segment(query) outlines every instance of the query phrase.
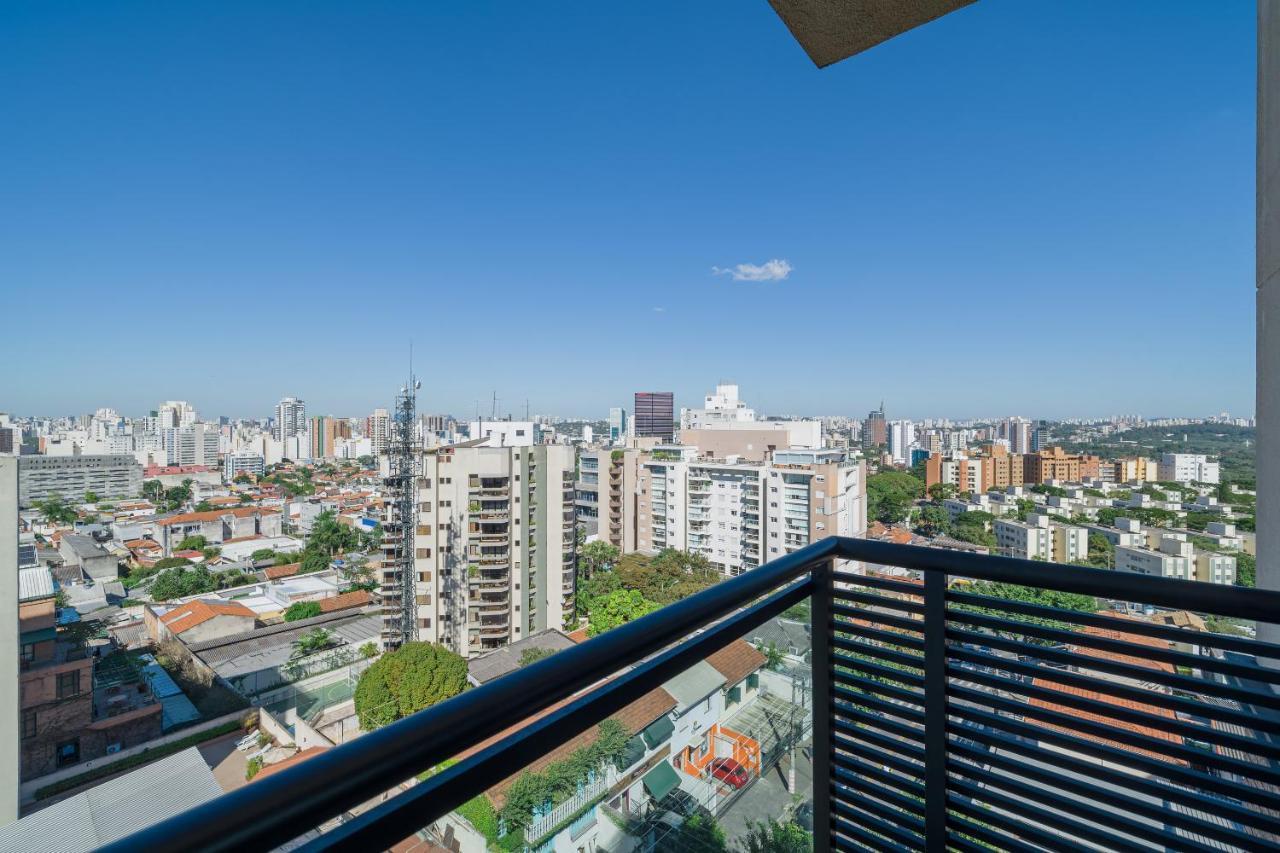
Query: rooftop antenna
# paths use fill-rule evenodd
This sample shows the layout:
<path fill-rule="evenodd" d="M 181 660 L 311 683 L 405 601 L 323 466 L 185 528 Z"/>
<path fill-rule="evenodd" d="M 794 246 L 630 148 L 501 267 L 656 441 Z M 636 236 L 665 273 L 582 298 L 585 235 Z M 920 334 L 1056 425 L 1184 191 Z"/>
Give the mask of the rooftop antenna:
<path fill-rule="evenodd" d="M 383 641 L 388 648 L 396 648 L 417 638 L 417 610 L 416 606 L 413 538 L 412 533 L 416 519 L 416 486 L 419 451 L 415 429 L 416 413 L 416 395 L 422 384 L 413 375 L 411 341 L 408 378 L 396 399 L 387 448 L 388 474 L 384 481 L 388 489 L 389 502 L 385 525 L 383 572 Z"/>

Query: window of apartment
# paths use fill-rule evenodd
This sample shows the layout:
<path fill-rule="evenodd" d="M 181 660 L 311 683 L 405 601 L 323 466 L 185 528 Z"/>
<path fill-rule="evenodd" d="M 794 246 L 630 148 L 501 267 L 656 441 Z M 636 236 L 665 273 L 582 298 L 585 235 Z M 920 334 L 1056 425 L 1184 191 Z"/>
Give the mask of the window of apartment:
<path fill-rule="evenodd" d="M 78 738 L 72 740 L 63 742 L 58 744 L 56 750 L 57 763 L 59 767 L 68 766 L 79 762 L 80 758 L 80 743 Z"/>
<path fill-rule="evenodd" d="M 69 672 L 59 673 L 57 677 L 57 698 L 61 699 L 73 697 L 80 694 L 80 671 L 77 670 Z"/>
<path fill-rule="evenodd" d="M 35 710 L 28 710 L 23 713 L 22 726 L 22 739 L 30 739 L 36 737 L 37 733 L 37 719 Z"/>
<path fill-rule="evenodd" d="M 420 487 L 426 489 L 430 489 L 432 486 L 432 480 L 429 478 L 422 478 L 420 481 Z"/>
<path fill-rule="evenodd" d="M 451 477 L 441 477 L 440 481 L 442 485 L 449 485 L 452 481 Z"/>
<path fill-rule="evenodd" d="M 416 549 L 416 558 L 421 559 L 429 559 L 431 556 L 431 548 L 427 547 Z"/>
<path fill-rule="evenodd" d="M 23 643 L 21 649 L 21 660 L 24 664 L 28 664 L 34 662 L 35 653 L 34 649 L 35 647 L 33 643 Z"/>

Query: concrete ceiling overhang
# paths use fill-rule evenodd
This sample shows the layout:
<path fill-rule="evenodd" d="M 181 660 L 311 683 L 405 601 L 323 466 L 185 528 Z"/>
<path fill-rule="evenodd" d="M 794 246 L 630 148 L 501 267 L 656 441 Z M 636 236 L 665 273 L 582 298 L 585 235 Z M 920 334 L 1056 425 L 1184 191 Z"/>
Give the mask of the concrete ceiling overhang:
<path fill-rule="evenodd" d="M 815 64 L 824 67 L 866 50 L 891 38 L 972 3 L 977 0 L 768 0 L 773 8 Z"/>

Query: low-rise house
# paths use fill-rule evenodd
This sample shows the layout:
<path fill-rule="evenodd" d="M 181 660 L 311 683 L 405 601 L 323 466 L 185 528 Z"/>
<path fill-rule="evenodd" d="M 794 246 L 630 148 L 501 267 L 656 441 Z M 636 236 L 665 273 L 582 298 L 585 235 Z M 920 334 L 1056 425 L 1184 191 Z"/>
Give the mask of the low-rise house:
<path fill-rule="evenodd" d="M 536 633 L 503 647 L 468 660 L 468 681 L 474 686 L 478 686 L 515 671 L 526 664 L 521 662 L 536 656 L 546 656 L 573 646 L 576 641 L 561 631 L 551 628 Z"/>
<path fill-rule="evenodd" d="M 86 535 L 65 533 L 60 537 L 59 553 L 67 564 L 78 567 L 83 574 L 95 580 L 114 579 L 118 577 L 118 558 L 95 539 Z"/>
<path fill-rule="evenodd" d="M 171 639 L 178 639 L 188 644 L 202 642 L 242 634 L 252 629 L 257 621 L 254 611 L 240 603 L 232 601 L 197 599 L 168 609 L 159 614 L 150 606 L 146 610 L 148 627 L 157 643 L 163 643 Z"/>
<path fill-rule="evenodd" d="M 282 532 L 282 519 L 280 511 L 276 508 L 249 506 L 177 514 L 157 520 L 158 540 L 168 556 L 183 539 L 193 536 L 203 536 L 208 545 L 220 545 L 227 540 L 258 534 L 267 537 L 279 537 Z"/>

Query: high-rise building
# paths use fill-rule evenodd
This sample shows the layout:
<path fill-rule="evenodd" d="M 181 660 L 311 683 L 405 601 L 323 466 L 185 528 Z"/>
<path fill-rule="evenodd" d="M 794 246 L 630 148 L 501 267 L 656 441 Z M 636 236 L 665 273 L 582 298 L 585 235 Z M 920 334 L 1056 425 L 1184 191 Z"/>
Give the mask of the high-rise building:
<path fill-rule="evenodd" d="M 680 426 L 681 430 L 706 428 L 726 423 L 755 422 L 756 412 L 739 399 L 739 389 L 737 384 L 717 384 L 714 393 L 704 397 L 704 409 L 681 409 Z"/>
<path fill-rule="evenodd" d="M 576 562 L 574 495 L 574 449 L 563 444 L 525 447 L 481 447 L 445 446 L 423 451 L 417 489 L 419 511 L 415 524 L 405 531 L 414 536 L 413 577 L 417 639 L 442 644 L 467 657 L 500 647 L 547 628 L 561 628 L 574 613 Z M 400 592 L 393 571 L 384 570 L 384 593 L 393 599 L 388 618 L 399 619 Z"/>
<path fill-rule="evenodd" d="M 640 438 L 659 438 L 667 442 L 674 441 L 674 394 L 670 392 L 636 392 L 634 396 L 633 416 L 634 436 Z"/>
<path fill-rule="evenodd" d="M 1003 420 L 998 426 L 998 437 L 1008 441 L 1010 452 L 1017 454 L 1025 454 L 1033 452 L 1032 447 L 1032 424 L 1027 418 L 1013 417 Z"/>
<path fill-rule="evenodd" d="M 165 427 L 160 430 L 161 447 L 165 451 L 166 461 L 170 465 L 193 466 L 199 465 L 215 467 L 219 464 L 219 455 L 220 433 L 215 425 L 196 422 L 183 427 Z"/>
<path fill-rule="evenodd" d="M 624 444 L 628 433 L 628 425 L 627 410 L 620 407 L 610 408 L 608 421 L 609 427 L 609 445 L 616 446 Z"/>
<path fill-rule="evenodd" d="M 635 499 L 639 463 L 643 453 L 634 449 L 583 451 L 579 456 L 579 479 L 575 486 L 575 499 L 578 521 L 588 537 L 593 536 L 618 548 L 625 554 L 636 550 L 636 530 Z"/>
<path fill-rule="evenodd" d="M 908 464 L 910 457 L 910 450 L 915 444 L 915 424 L 909 420 L 895 420 L 887 423 L 887 434 L 888 452 L 896 464 Z"/>
<path fill-rule="evenodd" d="M 1164 482 L 1192 483 L 1197 482 L 1215 484 L 1220 483 L 1220 464 L 1201 454 L 1163 453 L 1159 462 L 1157 472 L 1157 480 Z"/>
<path fill-rule="evenodd" d="M 283 443 L 289 439 L 306 433 L 307 428 L 304 400 L 292 397 L 285 397 L 277 405 L 275 412 L 275 422 L 273 433 L 276 440 Z"/>
<path fill-rule="evenodd" d="M 887 431 L 883 401 L 879 409 L 869 412 L 862 426 L 862 443 L 865 448 L 877 447 L 885 445 L 887 441 Z"/>
<path fill-rule="evenodd" d="M 373 453 L 380 456 L 386 453 L 390 432 L 390 416 L 388 410 L 383 408 L 379 408 L 366 418 L 365 427 L 365 436 L 370 439 Z"/>
<path fill-rule="evenodd" d="M 714 568 L 727 576 L 740 574 L 828 535 L 860 536 L 866 532 L 865 472 L 862 462 L 837 449 L 792 449 L 775 451 L 763 464 L 699 459 L 699 448 L 688 446 L 657 447 L 640 465 L 637 501 L 637 549 L 651 553 L 672 547 L 705 556 Z"/>
<path fill-rule="evenodd" d="M 198 421 L 198 415 L 195 409 L 185 401 L 165 401 L 157 408 L 157 429 L 168 428 L 178 428 L 188 426 Z"/>
<path fill-rule="evenodd" d="M 346 439 L 351 437 L 350 425 L 348 421 L 330 416 L 313 416 L 310 420 L 310 454 L 312 459 L 329 459 L 336 458 L 337 454 L 336 450 L 339 439 Z"/>

